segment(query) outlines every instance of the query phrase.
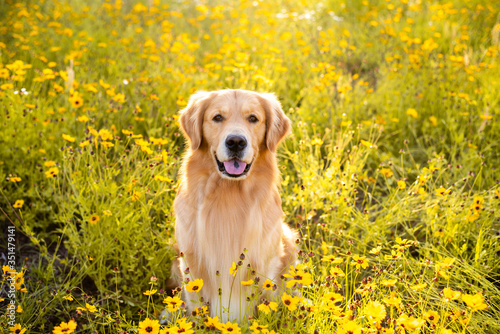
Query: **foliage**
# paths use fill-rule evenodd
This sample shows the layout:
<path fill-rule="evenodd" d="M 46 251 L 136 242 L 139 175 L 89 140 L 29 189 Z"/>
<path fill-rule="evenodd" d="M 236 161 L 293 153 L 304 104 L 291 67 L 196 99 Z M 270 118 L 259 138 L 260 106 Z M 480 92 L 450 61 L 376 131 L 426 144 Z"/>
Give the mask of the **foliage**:
<path fill-rule="evenodd" d="M 6 255 L 11 247 L 6 227 L 15 225 L 16 272 L 5 266 L 0 298 L 0 325 L 20 333 L 25 329 L 32 333 L 111 332 L 168 333 L 216 332 L 343 333 L 497 333 L 500 329 L 499 195 L 499 35 L 499 5 L 491 1 L 457 0 L 445 3 L 401 0 L 379 1 L 280 1 L 162 2 L 83 1 L 73 0 L 24 2 L 0 1 L 0 122 L 1 244 Z M 208 317 L 202 301 L 194 314 L 185 314 L 180 296 L 165 290 L 174 253 L 174 216 L 172 207 L 184 144 L 178 128 L 178 110 L 185 106 L 192 92 L 232 88 L 276 92 L 295 129 L 279 150 L 284 219 L 301 232 L 300 263 L 279 282 L 249 280 L 259 313 L 246 323 L 223 323 Z M 16 328 L 9 323 L 7 290 L 11 281 L 16 281 Z M 158 317 L 166 306 L 173 313 L 169 326 L 159 326 Z M 263 293 L 281 283 L 287 294 L 273 299 Z M 235 284 L 240 284 L 238 272 L 248 269 L 236 266 Z"/>

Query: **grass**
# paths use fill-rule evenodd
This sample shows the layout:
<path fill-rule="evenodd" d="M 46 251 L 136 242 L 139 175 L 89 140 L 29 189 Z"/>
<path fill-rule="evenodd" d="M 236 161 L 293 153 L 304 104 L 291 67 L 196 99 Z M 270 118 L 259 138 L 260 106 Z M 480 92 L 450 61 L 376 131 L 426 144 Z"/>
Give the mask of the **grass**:
<path fill-rule="evenodd" d="M 0 298 L 0 325 L 5 331 L 35 333 L 159 333 L 221 332 L 266 333 L 498 333 L 500 329 L 500 274 L 499 97 L 500 7 L 494 1 L 460 0 L 444 2 L 408 1 L 280 1 L 163 2 L 81 1 L 73 0 L 20 2 L 0 0 L 0 213 L 3 274 Z M 194 91 L 236 88 L 275 92 L 294 125 L 292 134 L 279 149 L 283 207 L 286 222 L 301 231 L 300 256 L 302 264 L 290 270 L 291 276 L 282 282 L 287 291 L 282 300 L 260 300 L 264 282 L 251 281 L 260 312 L 247 322 L 222 324 L 206 316 L 202 301 L 194 314 L 186 314 L 178 295 L 164 291 L 175 252 L 173 202 L 184 144 L 176 119 Z M 169 325 L 159 327 L 158 316 L 167 304 L 178 313 Z M 16 255 L 10 269 L 7 256 Z"/>

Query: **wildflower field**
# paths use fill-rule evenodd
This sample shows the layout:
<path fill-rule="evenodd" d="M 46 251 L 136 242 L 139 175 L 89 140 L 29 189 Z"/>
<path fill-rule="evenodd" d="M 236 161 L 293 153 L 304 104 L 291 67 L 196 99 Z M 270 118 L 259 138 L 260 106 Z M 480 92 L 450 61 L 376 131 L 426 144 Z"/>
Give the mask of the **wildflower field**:
<path fill-rule="evenodd" d="M 496 1 L 462 0 L 436 1 L 413 0 L 159 1 L 0 0 L 0 262 L 3 266 L 0 296 L 0 325 L 4 333 L 368 333 L 500 333 L 500 67 L 500 3 Z M 243 281 L 254 288 L 248 299 L 257 303 L 258 313 L 248 312 L 248 322 L 220 322 L 221 317 L 208 317 L 202 300 L 196 310 L 185 311 L 181 293 L 165 290 L 175 252 L 173 202 L 185 143 L 179 129 L 178 114 L 195 91 L 237 88 L 275 93 L 293 124 L 293 131 L 279 149 L 284 220 L 300 232 L 300 264 L 290 269 L 283 281 Z M 262 291 L 281 285 L 287 291 L 277 300 L 266 300 Z M 175 313 L 169 324 L 159 325 L 159 316 L 165 308 Z M 238 273 L 248 269 L 235 259 L 234 284 L 241 284 Z"/>

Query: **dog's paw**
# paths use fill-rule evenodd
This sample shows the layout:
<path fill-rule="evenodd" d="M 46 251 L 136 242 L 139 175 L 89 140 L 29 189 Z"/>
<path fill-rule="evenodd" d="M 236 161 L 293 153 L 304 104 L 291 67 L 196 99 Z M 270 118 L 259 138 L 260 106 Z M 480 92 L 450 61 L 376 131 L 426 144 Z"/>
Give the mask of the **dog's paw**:
<path fill-rule="evenodd" d="M 174 312 L 170 312 L 166 309 L 164 309 L 161 313 L 159 317 L 159 323 L 162 325 L 168 324 L 172 322 L 177 316 L 178 318 L 179 311 Z"/>

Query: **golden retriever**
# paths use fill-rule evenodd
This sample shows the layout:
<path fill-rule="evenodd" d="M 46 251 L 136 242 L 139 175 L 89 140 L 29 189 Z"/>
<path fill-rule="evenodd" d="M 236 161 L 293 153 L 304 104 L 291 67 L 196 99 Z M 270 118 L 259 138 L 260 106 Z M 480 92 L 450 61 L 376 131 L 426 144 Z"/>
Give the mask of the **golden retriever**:
<path fill-rule="evenodd" d="M 197 293 L 183 290 L 183 299 L 191 312 L 200 303 L 192 303 L 203 297 L 204 302 L 210 302 L 210 316 L 219 316 L 222 321 L 243 320 L 245 316 L 253 315 L 255 305 L 246 305 L 245 300 L 251 293 L 251 287 L 243 286 L 240 281 L 251 279 L 252 269 L 260 280 L 260 288 L 265 279 L 278 280 L 290 265 L 294 265 L 297 259 L 296 244 L 297 234 L 281 221 L 283 215 L 279 191 L 279 172 L 276 159 L 277 146 L 290 130 L 291 122 L 284 113 L 279 102 L 273 94 L 234 89 L 209 92 L 200 92 L 193 95 L 185 109 L 181 111 L 180 120 L 181 128 L 190 145 L 183 162 L 181 181 L 174 204 L 176 219 L 175 233 L 180 253 L 176 270 L 184 282 L 188 279 L 203 279 L 203 287 Z M 242 264 L 235 276 L 229 275 L 232 264 L 241 260 Z"/>

